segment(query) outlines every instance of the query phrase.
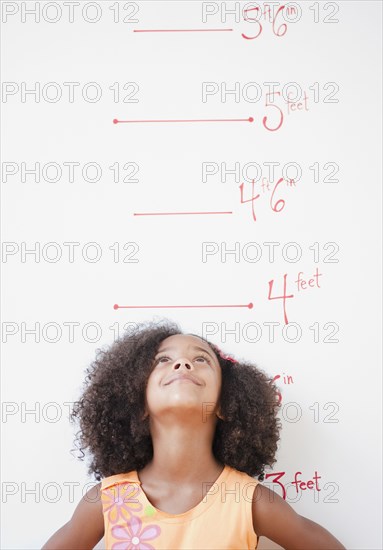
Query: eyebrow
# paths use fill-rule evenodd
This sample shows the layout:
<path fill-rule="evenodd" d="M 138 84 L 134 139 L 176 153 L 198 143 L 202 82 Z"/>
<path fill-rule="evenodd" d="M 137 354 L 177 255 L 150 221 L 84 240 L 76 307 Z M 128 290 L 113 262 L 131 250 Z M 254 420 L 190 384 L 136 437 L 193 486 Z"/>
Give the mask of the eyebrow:
<path fill-rule="evenodd" d="M 202 351 L 208 354 L 214 361 L 215 357 L 206 349 L 198 346 L 192 346 L 192 349 Z M 156 356 L 155 357 L 160 353 L 174 349 L 174 347 L 170 346 L 165 348 L 164 348 L 157 352 Z"/>

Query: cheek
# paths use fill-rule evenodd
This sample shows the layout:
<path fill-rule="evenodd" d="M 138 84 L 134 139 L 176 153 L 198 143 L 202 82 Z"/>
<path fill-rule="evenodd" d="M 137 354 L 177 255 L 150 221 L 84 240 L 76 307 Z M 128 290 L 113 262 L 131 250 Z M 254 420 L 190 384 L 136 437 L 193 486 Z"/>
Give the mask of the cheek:
<path fill-rule="evenodd" d="M 152 392 L 153 384 L 153 374 L 151 374 L 148 379 L 146 384 L 146 388 L 145 393 L 146 391 L 146 396 Z"/>
<path fill-rule="evenodd" d="M 222 378 L 220 370 L 215 372 L 212 372 L 208 380 L 206 380 L 207 384 L 207 388 L 209 392 L 219 395 L 221 391 L 222 383 Z"/>
<path fill-rule="evenodd" d="M 217 381 L 218 395 L 221 393 L 222 385 L 222 376 L 221 371 L 219 371 L 216 378 Z"/>
<path fill-rule="evenodd" d="M 159 388 L 161 377 L 161 373 L 155 369 L 156 370 L 153 370 L 148 379 L 146 389 L 146 396 L 147 400 L 149 400 L 151 396 L 155 395 L 156 391 L 157 393 Z"/>

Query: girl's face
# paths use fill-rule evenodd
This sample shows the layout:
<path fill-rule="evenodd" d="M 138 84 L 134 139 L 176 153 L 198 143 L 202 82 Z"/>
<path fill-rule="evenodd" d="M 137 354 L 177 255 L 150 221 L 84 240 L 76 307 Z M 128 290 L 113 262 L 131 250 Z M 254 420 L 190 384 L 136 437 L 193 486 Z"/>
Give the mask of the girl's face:
<path fill-rule="evenodd" d="M 183 412 L 200 414 L 200 419 L 206 421 L 206 411 L 212 414 L 218 409 L 218 405 L 222 381 L 221 370 L 217 357 L 208 344 L 196 336 L 184 335 L 173 335 L 163 340 L 159 346 L 153 365 L 153 369 L 148 380 L 146 392 L 146 406 L 150 417 L 158 417 L 167 412 Z"/>

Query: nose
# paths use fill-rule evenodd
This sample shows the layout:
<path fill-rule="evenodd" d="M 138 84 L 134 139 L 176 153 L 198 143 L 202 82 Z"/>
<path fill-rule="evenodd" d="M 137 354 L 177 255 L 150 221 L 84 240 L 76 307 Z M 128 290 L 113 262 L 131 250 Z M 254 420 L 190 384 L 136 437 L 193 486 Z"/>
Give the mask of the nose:
<path fill-rule="evenodd" d="M 180 370 L 184 369 L 189 370 L 193 370 L 194 368 L 191 362 L 188 360 L 184 358 L 183 358 L 176 360 L 173 365 L 173 370 Z"/>

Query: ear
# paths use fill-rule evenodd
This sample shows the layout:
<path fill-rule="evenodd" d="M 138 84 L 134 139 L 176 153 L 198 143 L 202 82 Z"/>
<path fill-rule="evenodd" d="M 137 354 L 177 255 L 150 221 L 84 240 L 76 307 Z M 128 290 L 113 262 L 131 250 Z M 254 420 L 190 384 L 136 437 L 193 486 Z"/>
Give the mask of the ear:
<path fill-rule="evenodd" d="M 216 412 L 216 415 L 219 419 L 224 421 L 225 420 L 223 416 L 222 417 L 221 409 L 219 406 Z"/>

